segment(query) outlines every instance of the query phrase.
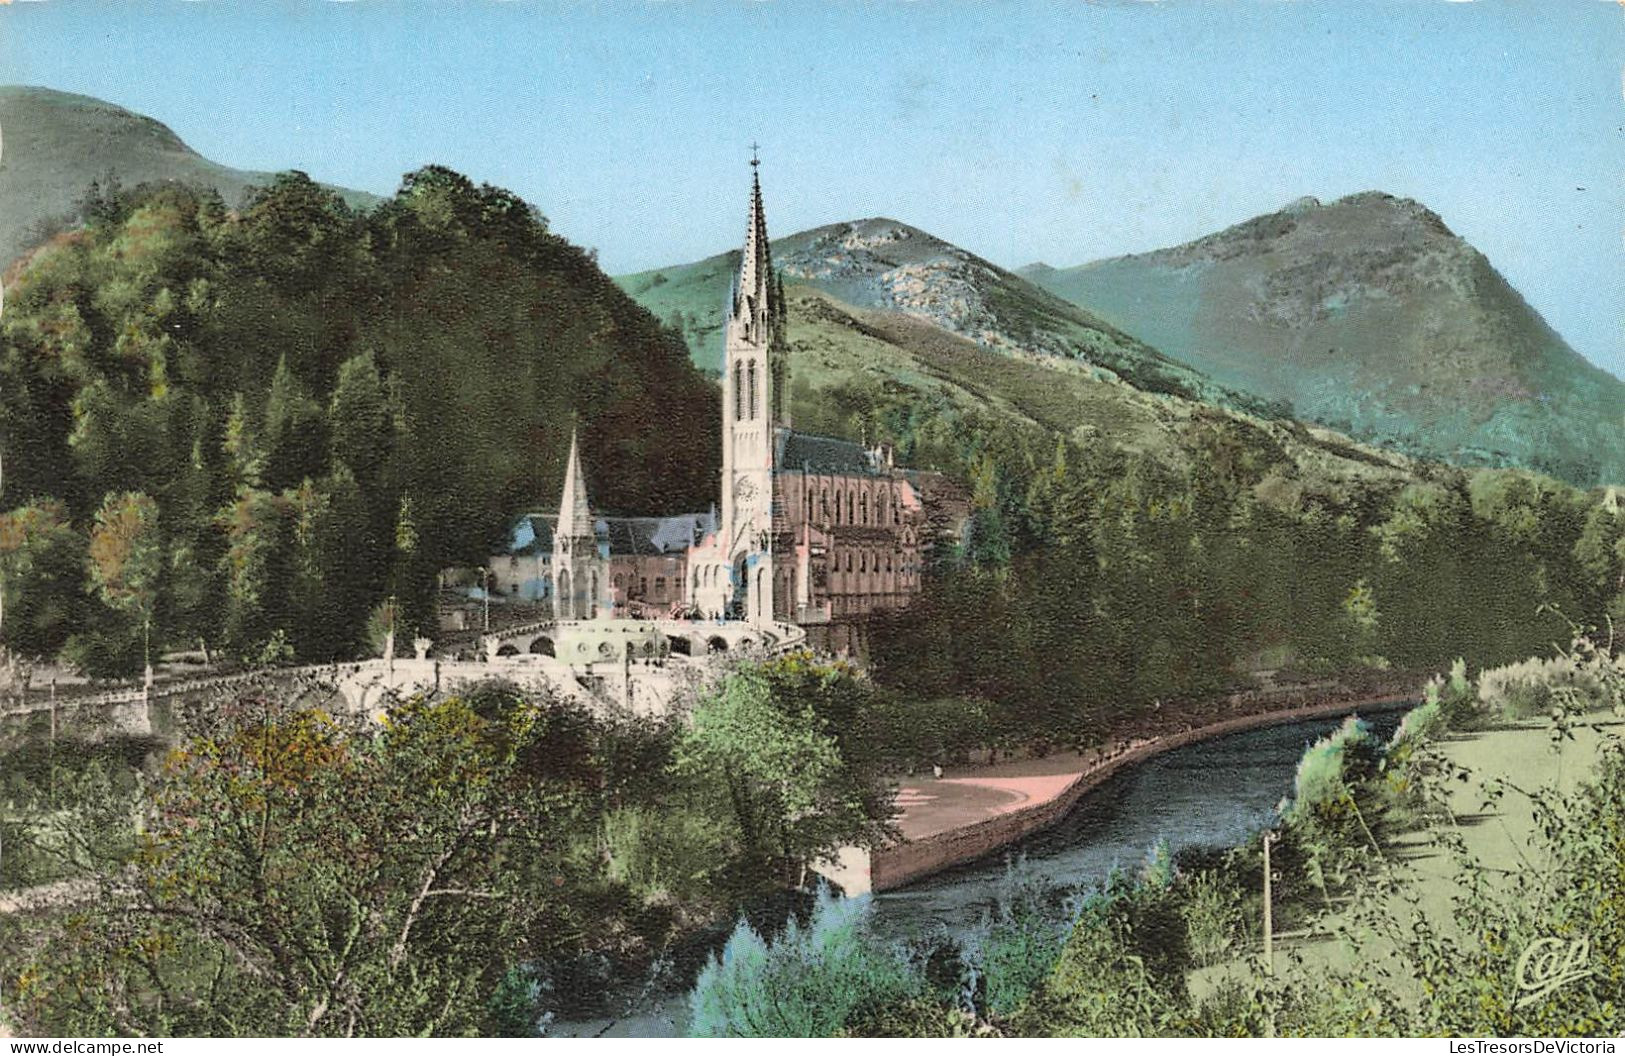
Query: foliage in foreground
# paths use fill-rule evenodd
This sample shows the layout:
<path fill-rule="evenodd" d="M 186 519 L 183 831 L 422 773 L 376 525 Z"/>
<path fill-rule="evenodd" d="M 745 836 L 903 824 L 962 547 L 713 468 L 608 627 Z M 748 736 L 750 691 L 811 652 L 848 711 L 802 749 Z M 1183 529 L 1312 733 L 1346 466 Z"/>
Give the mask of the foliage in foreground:
<path fill-rule="evenodd" d="M 920 981 L 905 964 L 866 938 L 862 927 L 866 904 L 864 899 L 838 900 L 822 891 L 810 924 L 805 929 L 792 919 L 771 943 L 742 921 L 726 945 L 703 969 L 690 996 L 690 1035 L 697 1037 L 827 1037 L 842 1032 L 848 1023 L 864 1013 L 918 996 Z"/>
<path fill-rule="evenodd" d="M 497 692 L 471 699 L 402 704 L 377 734 L 316 710 L 269 716 L 253 704 L 172 756 L 154 793 L 148 830 L 129 871 L 108 875 L 99 902 L 60 913 L 43 954 L 20 972 L 18 1002 L 23 1020 L 67 1034 L 406 1035 L 476 1031 L 479 1002 L 497 987 L 505 962 L 570 924 L 563 906 L 528 896 L 572 870 L 565 838 L 592 803 L 591 746 L 579 717 Z"/>
<path fill-rule="evenodd" d="M 113 839 L 67 875 L 95 891 L 33 919 L 0 919 L 8 934 L 0 965 L 9 1015 L 27 1032 L 52 1035 L 396 1036 L 533 1032 L 550 1010 L 608 1008 L 611 982 L 650 970 L 671 944 L 782 884 L 805 860 L 874 830 L 861 805 L 880 796 L 844 758 L 809 697 L 784 696 L 783 680 L 793 675 L 840 697 L 849 678 L 803 657 L 793 668 L 741 662 L 701 695 L 714 702 L 737 697 L 728 756 L 708 766 L 703 733 L 679 734 L 676 724 L 615 723 L 493 683 L 445 700 L 413 699 L 390 709 L 382 727 L 268 699 L 234 701 L 171 755 L 145 795 L 110 786 L 72 815 Z M 729 766 L 750 776 L 750 830 L 773 838 L 758 844 L 719 806 L 733 800 Z M 785 745 L 821 744 L 815 765 L 773 774 L 763 765 Z M 25 834 L 43 853 L 50 825 L 34 823 Z M 131 805 L 143 830 L 130 842 Z"/>

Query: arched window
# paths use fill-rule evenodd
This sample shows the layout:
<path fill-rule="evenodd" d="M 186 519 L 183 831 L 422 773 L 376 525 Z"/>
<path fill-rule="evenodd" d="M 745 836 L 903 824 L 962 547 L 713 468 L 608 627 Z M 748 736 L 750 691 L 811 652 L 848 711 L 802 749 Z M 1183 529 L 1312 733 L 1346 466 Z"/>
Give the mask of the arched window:
<path fill-rule="evenodd" d="M 859 556 L 859 567 L 858 571 L 861 573 L 868 573 L 867 551 L 862 551 Z"/>
<path fill-rule="evenodd" d="M 758 408 L 757 369 L 756 362 L 753 358 L 748 364 L 749 412 L 749 418 L 753 420 L 758 416 Z"/>
<path fill-rule="evenodd" d="M 866 525 L 869 523 L 869 509 L 867 492 L 859 495 L 859 523 Z"/>
<path fill-rule="evenodd" d="M 848 524 L 855 523 L 853 515 L 854 513 L 854 495 L 849 491 L 846 496 L 846 518 Z"/>
<path fill-rule="evenodd" d="M 842 498 L 841 494 L 838 490 L 835 495 L 834 512 L 834 523 L 839 526 L 842 522 Z"/>
<path fill-rule="evenodd" d="M 813 503 L 812 492 L 809 486 L 804 494 L 805 522 L 811 523 L 813 516 Z"/>
<path fill-rule="evenodd" d="M 743 378 L 743 366 L 736 362 L 734 373 L 734 399 L 735 421 L 743 418 L 744 397 Z"/>

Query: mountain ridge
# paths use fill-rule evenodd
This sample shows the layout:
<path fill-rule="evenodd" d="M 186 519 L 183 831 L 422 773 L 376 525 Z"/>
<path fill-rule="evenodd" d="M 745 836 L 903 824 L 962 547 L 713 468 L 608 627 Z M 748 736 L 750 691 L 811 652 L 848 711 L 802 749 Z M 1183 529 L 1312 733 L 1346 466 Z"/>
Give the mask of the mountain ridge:
<path fill-rule="evenodd" d="M 1466 464 L 1526 466 L 1584 484 L 1625 480 L 1625 384 L 1572 349 L 1477 249 L 1455 234 L 1437 213 L 1415 200 L 1367 190 L 1326 203 L 1309 197 L 1181 245 L 1064 268 L 1039 263 L 1019 270 L 1023 276 L 1225 384 L 1290 403 L 1301 416 L 1407 451 Z"/>
<path fill-rule="evenodd" d="M 111 176 L 127 187 L 149 182 L 180 182 L 213 189 L 234 206 L 249 188 L 268 185 L 276 174 L 232 168 L 201 155 L 161 121 L 99 98 L 38 86 L 0 84 L 0 136 L 4 136 L 0 162 L 0 269 L 5 267 L 61 229 L 78 221 L 78 207 L 93 181 L 105 181 Z M 366 192 L 327 185 L 353 207 L 367 207 L 382 200 Z"/>
<path fill-rule="evenodd" d="M 773 260 L 789 284 L 811 287 L 857 309 L 899 312 L 1008 356 L 1079 363 L 1100 374 L 1123 378 L 1143 390 L 1265 411 L 1262 401 L 1215 383 L 1202 372 L 1170 358 L 1091 313 L 989 261 L 902 221 L 877 216 L 822 225 L 772 240 Z M 685 336 L 696 364 L 714 373 L 720 366 L 723 311 L 739 254 L 730 250 L 697 261 L 615 277 L 620 287 Z"/>
<path fill-rule="evenodd" d="M 1625 481 L 1625 384 L 1575 353 L 1478 251 L 1456 236 L 1437 213 L 1412 200 L 1370 190 L 1325 203 L 1310 197 L 1175 247 L 1060 268 L 1041 263 L 1012 271 L 888 215 L 830 223 L 775 240 L 772 249 L 789 282 L 822 292 L 855 309 L 901 313 L 1001 355 L 1090 371 L 1151 393 L 1201 400 L 1278 418 L 1291 413 L 1402 452 L 1469 464 L 1525 466 L 1584 484 Z M 90 182 L 111 173 L 126 185 L 167 180 L 209 187 L 231 202 L 274 175 L 230 168 L 200 155 L 162 122 L 100 99 L 36 87 L 0 85 L 0 121 L 6 149 L 0 161 L 0 263 L 9 262 L 72 223 Z M 697 364 L 716 372 L 723 310 L 738 254 L 733 250 L 694 262 L 617 277 L 616 284 L 682 333 Z M 352 206 L 375 203 L 373 195 L 340 190 Z"/>

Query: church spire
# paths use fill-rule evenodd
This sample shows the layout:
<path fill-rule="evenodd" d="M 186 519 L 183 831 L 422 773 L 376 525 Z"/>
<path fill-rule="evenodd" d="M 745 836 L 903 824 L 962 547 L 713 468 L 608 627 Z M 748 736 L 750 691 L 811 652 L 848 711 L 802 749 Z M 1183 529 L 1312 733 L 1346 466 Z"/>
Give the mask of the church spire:
<path fill-rule="evenodd" d="M 594 536 L 594 526 L 583 473 L 581 468 L 576 431 L 573 427 L 556 533 L 562 536 L 578 538 L 590 538 Z"/>
<path fill-rule="evenodd" d="M 735 293 L 734 314 L 761 328 L 757 333 L 765 334 L 771 322 L 777 299 L 759 177 L 760 161 L 752 144 L 752 188 L 746 237 Z"/>

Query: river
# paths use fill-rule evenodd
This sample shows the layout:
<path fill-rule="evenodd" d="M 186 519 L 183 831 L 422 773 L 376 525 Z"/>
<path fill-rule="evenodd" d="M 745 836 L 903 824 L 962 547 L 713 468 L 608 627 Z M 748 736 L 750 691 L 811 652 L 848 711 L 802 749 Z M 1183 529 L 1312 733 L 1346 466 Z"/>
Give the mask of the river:
<path fill-rule="evenodd" d="M 1239 732 L 1175 749 L 1118 774 L 1085 795 L 1058 824 L 993 855 L 874 898 L 870 924 L 877 933 L 888 938 L 910 938 L 977 927 L 993 907 L 1013 861 L 1020 858 L 1023 878 L 1047 887 L 1078 891 L 1098 885 L 1116 867 L 1137 868 L 1158 841 L 1166 841 L 1171 851 L 1235 846 L 1272 820 L 1277 805 L 1291 792 L 1296 766 L 1306 746 L 1338 727 L 1343 718 L 1334 716 Z M 681 1032 L 685 995 L 666 993 L 626 1018 L 554 1024 L 553 1035 L 672 1036 Z M 1364 712 L 1381 738 L 1389 736 L 1409 704 Z"/>

